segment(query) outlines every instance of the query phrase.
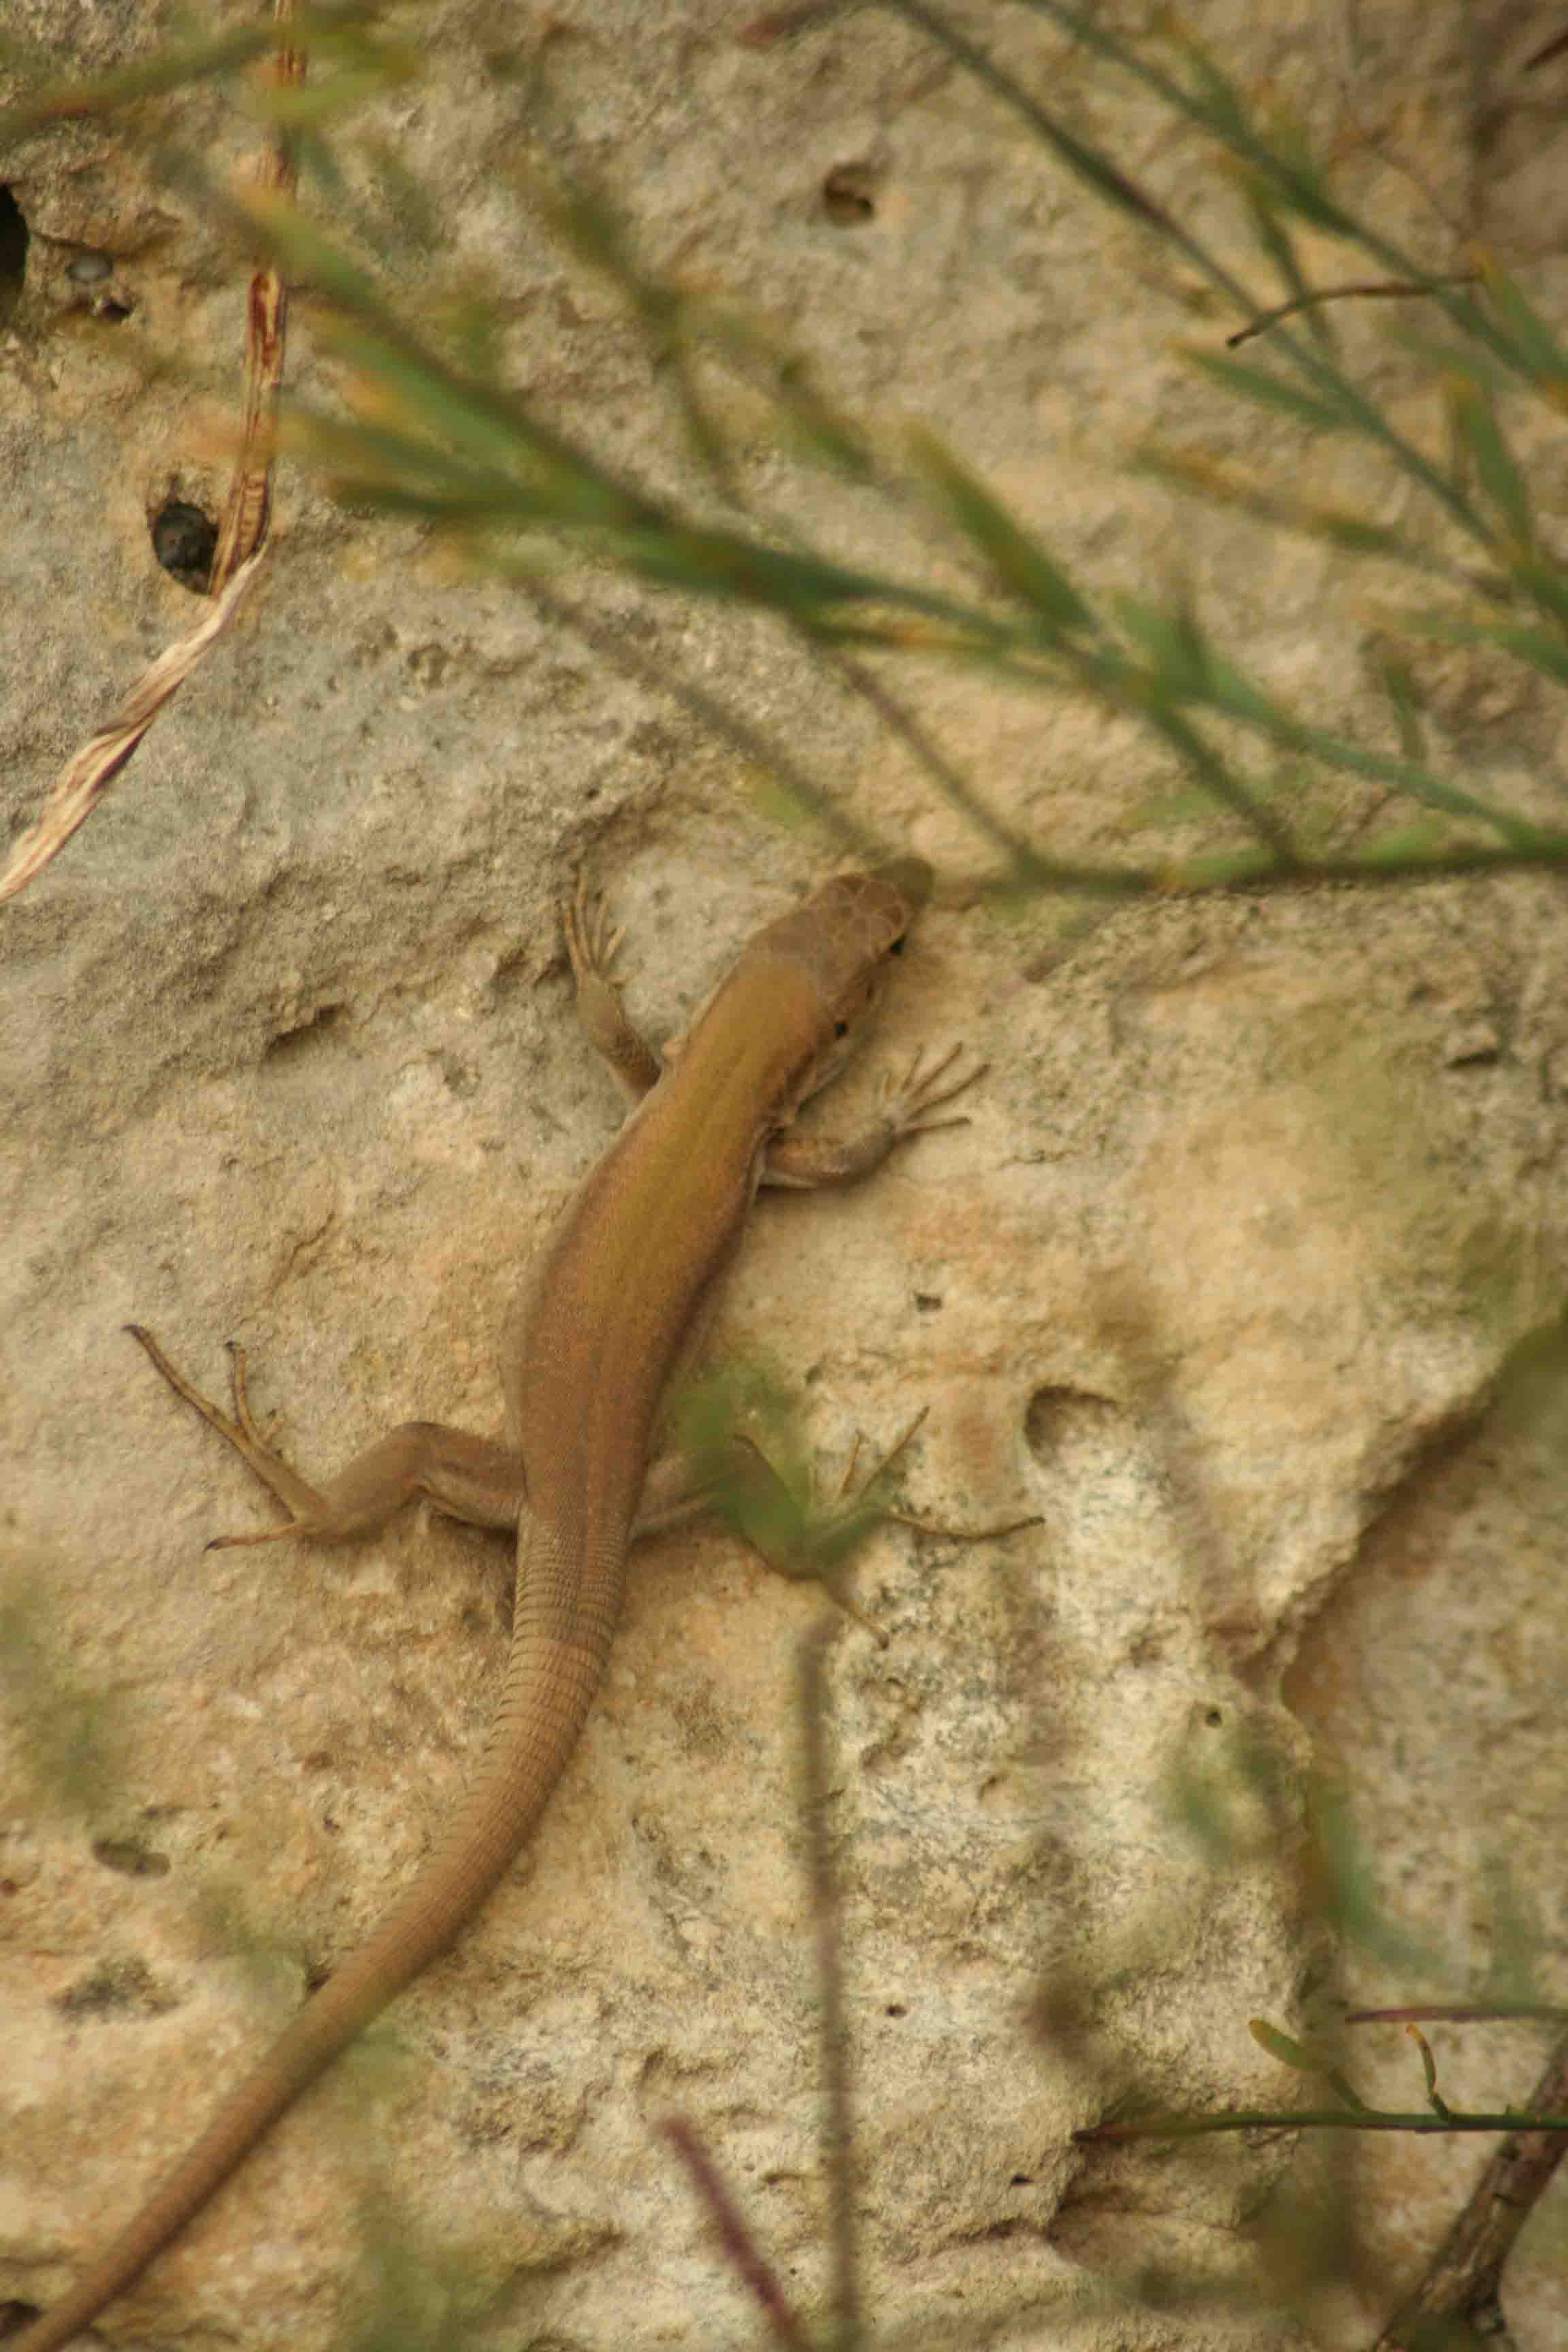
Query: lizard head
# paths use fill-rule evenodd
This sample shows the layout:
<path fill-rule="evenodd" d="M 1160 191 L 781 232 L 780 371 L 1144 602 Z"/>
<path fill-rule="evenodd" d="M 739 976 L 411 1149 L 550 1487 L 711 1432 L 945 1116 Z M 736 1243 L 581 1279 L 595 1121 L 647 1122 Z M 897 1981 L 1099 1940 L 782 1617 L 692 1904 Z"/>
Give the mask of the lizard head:
<path fill-rule="evenodd" d="M 932 869 L 918 857 L 903 857 L 861 871 L 835 876 L 793 912 L 770 924 L 755 943 L 765 954 L 795 967 L 805 978 L 819 1008 L 816 1050 L 805 1092 L 814 1093 L 836 1076 L 856 1043 L 854 1034 L 879 1003 L 890 961 L 900 952 L 910 929 L 930 892 Z"/>
<path fill-rule="evenodd" d="M 686 1054 L 695 1034 L 725 1032 L 760 1050 L 771 1066 L 764 1087 L 777 1107 L 776 1125 L 787 1124 L 798 1105 L 837 1075 L 857 1042 L 856 1033 L 877 1006 L 888 971 L 931 888 L 931 870 L 921 860 L 909 856 L 831 878 L 800 905 L 757 932 L 683 1034 L 665 1045 L 665 1061 L 672 1065 Z"/>

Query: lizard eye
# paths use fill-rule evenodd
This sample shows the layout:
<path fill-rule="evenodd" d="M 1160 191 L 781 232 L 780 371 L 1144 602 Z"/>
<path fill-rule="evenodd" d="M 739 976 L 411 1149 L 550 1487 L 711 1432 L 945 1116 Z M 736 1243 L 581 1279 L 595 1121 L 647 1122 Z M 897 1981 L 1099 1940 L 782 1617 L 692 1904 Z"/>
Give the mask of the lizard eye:
<path fill-rule="evenodd" d="M 849 1024 L 847 1021 L 841 1020 L 835 1024 L 834 1034 L 836 1039 L 842 1039 L 848 1034 Z"/>
<path fill-rule="evenodd" d="M 898 955 L 902 953 L 905 944 L 905 936 L 901 935 L 891 941 L 887 951 L 890 955 Z"/>

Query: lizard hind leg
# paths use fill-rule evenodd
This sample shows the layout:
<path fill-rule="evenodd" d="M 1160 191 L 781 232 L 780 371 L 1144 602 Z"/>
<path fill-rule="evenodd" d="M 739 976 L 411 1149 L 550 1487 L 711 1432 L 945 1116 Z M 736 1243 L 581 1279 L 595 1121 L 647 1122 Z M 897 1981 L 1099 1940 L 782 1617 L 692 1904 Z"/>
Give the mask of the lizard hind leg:
<path fill-rule="evenodd" d="M 936 1538 L 965 1544 L 995 1540 L 1042 1522 L 1037 1513 L 976 1528 L 955 1527 L 869 1500 L 870 1490 L 887 1477 L 902 1456 L 928 1417 L 930 1407 L 921 1407 L 894 1444 L 880 1455 L 858 1483 L 854 1480 L 862 1440 L 856 1438 L 837 1497 L 840 1516 L 874 1523 L 889 1522 Z"/>
<path fill-rule="evenodd" d="M 875 1491 L 897 1466 L 928 1415 L 922 1407 L 894 1444 L 858 1476 L 863 1441 L 857 1438 L 836 1493 L 825 1507 L 816 1499 L 809 1478 L 782 1470 L 747 1432 L 731 1426 L 694 1462 L 678 1453 L 662 1457 L 650 1468 L 634 1535 L 637 1539 L 664 1532 L 704 1513 L 724 1517 L 739 1530 L 769 1569 L 791 1580 L 817 1582 L 843 1612 L 885 1647 L 888 1636 L 856 1603 L 847 1586 L 852 1558 L 866 1534 L 886 1521 L 959 1543 L 991 1541 L 1039 1523 L 1037 1514 L 979 1528 L 956 1528 L 929 1520 L 879 1499 Z"/>
<path fill-rule="evenodd" d="M 527 1494 L 521 1456 L 498 1442 L 438 1423 L 405 1422 L 364 1451 L 319 1488 L 300 1476 L 262 1434 L 248 1407 L 244 1348 L 229 1342 L 232 1418 L 195 1388 L 173 1364 L 149 1329 L 135 1324 L 127 1326 L 169 1385 L 229 1443 L 291 1515 L 281 1526 L 210 1539 L 207 1549 L 266 1543 L 300 1535 L 328 1541 L 373 1531 L 408 1502 L 426 1496 L 447 1515 L 478 1526 L 509 1528 L 516 1525 Z"/>

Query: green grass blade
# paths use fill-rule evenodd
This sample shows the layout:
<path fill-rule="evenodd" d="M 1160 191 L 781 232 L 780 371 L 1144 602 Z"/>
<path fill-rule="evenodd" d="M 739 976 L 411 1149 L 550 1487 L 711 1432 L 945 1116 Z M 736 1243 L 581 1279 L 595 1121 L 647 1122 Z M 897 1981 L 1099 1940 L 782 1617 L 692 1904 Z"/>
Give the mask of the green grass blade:
<path fill-rule="evenodd" d="M 1451 427 L 1457 442 L 1469 460 L 1480 490 L 1501 514 L 1517 543 L 1522 548 L 1533 542 L 1535 530 L 1528 486 L 1509 448 L 1489 387 L 1472 375 L 1449 380 L 1448 403 Z"/>
<path fill-rule="evenodd" d="M 1531 305 L 1517 281 L 1500 270 L 1489 268 L 1485 279 L 1486 296 L 1500 328 L 1508 335 L 1519 370 L 1532 379 L 1541 389 L 1561 400 L 1568 394 L 1568 353 L 1538 311 Z"/>
<path fill-rule="evenodd" d="M 1243 189 L 1254 230 L 1275 268 L 1287 296 L 1302 304 L 1301 316 L 1305 328 L 1326 355 L 1334 352 L 1334 338 L 1329 312 L 1312 299 L 1315 292 L 1300 263 L 1294 244 L 1280 216 L 1271 191 L 1255 175 L 1248 175 Z"/>
<path fill-rule="evenodd" d="M 1174 491 L 1241 512 L 1274 528 L 1297 531 L 1340 547 L 1352 553 L 1384 558 L 1423 572 L 1447 574 L 1447 569 L 1439 559 L 1390 528 L 1347 509 L 1300 499 L 1226 473 L 1203 452 L 1168 449 L 1149 443 L 1134 456 L 1133 468 L 1160 480 Z"/>
<path fill-rule="evenodd" d="M 341 5 L 303 9 L 285 31 L 268 16 L 200 40 L 170 44 L 128 64 L 90 79 L 51 82 L 25 100 L 0 111 L 0 141 L 16 140 L 52 121 L 107 114 L 145 99 L 162 96 L 194 82 L 232 72 L 277 48 L 281 42 L 320 53 L 331 50 L 346 29 L 371 21 L 384 12 L 385 0 L 341 0 Z"/>
<path fill-rule="evenodd" d="M 1190 348 L 1185 357 L 1238 395 L 1289 415 L 1317 431 L 1342 432 L 1352 428 L 1355 420 L 1330 398 L 1310 392 L 1261 368 L 1219 353 Z"/>
<path fill-rule="evenodd" d="M 1568 687 L 1568 639 L 1552 630 L 1510 623 L 1473 625 L 1438 615 L 1406 615 L 1406 625 L 1421 634 L 1456 644 L 1487 644 L 1495 646 L 1542 674 Z"/>
<path fill-rule="evenodd" d="M 920 431 L 911 436 L 911 450 L 917 467 L 935 488 L 949 515 L 1002 589 L 1035 614 L 1049 640 L 1069 632 L 1096 629 L 1096 618 L 1061 568 L 981 483 L 931 435 Z"/>

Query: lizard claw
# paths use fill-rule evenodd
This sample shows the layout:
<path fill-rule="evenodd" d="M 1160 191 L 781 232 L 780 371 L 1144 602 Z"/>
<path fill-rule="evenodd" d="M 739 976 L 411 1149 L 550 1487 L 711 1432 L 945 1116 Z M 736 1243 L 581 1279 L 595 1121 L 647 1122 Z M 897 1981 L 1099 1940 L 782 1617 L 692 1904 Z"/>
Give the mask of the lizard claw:
<path fill-rule="evenodd" d="M 869 1522 L 887 1521 L 929 1535 L 963 1543 L 994 1540 L 1041 1522 L 1038 1513 L 978 1528 L 955 1528 L 874 1501 L 871 1490 L 887 1478 L 907 1451 L 927 1418 L 929 1407 L 921 1407 L 899 1437 L 861 1477 L 856 1477 L 861 1442 L 858 1438 L 846 1469 L 837 1499 L 840 1517 L 846 1520 L 858 1517 Z M 982 1073 L 977 1069 L 961 1083 L 966 1084 Z"/>
<path fill-rule="evenodd" d="M 967 1113 L 940 1118 L 930 1115 L 942 1109 L 980 1079 L 990 1066 L 983 1062 L 952 1075 L 962 1059 L 963 1048 L 956 1044 L 928 1066 L 924 1048 L 917 1051 L 900 1080 L 886 1076 L 880 1085 L 885 1114 L 896 1135 L 900 1137 L 968 1123 Z"/>
<path fill-rule="evenodd" d="M 561 900 L 560 909 L 569 961 L 579 988 L 591 980 L 612 984 L 611 977 L 615 961 L 625 935 L 624 927 L 613 927 L 602 895 L 592 891 L 580 877 L 572 898 Z"/>

